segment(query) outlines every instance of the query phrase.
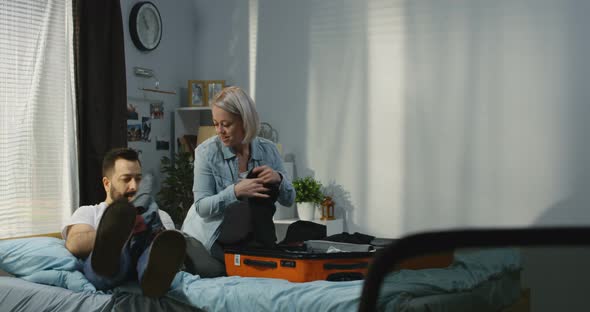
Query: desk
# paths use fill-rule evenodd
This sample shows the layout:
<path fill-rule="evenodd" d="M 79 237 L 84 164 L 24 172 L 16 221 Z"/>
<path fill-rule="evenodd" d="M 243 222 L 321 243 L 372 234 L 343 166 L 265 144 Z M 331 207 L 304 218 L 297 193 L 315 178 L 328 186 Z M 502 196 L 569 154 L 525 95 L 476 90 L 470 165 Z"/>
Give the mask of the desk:
<path fill-rule="evenodd" d="M 311 221 L 318 224 L 326 225 L 327 236 L 343 233 L 343 219 L 339 218 L 334 220 L 324 220 L 316 219 Z M 289 219 L 283 219 L 273 220 L 275 227 L 277 239 L 277 243 L 283 240 L 286 234 L 287 229 L 289 225 L 300 220 L 297 218 L 291 218 Z"/>

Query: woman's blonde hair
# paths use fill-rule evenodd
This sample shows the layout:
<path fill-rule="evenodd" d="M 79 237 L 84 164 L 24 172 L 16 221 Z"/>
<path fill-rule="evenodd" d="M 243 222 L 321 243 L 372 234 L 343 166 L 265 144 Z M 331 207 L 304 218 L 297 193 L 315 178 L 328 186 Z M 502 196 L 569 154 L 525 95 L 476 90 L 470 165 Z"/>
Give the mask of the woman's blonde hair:
<path fill-rule="evenodd" d="M 244 139 L 242 143 L 245 144 L 250 143 L 258 134 L 260 127 L 259 117 L 255 107 L 255 103 L 245 91 L 239 87 L 235 86 L 231 86 L 223 89 L 216 95 L 212 104 L 230 113 L 238 115 L 242 118 L 245 135 Z"/>

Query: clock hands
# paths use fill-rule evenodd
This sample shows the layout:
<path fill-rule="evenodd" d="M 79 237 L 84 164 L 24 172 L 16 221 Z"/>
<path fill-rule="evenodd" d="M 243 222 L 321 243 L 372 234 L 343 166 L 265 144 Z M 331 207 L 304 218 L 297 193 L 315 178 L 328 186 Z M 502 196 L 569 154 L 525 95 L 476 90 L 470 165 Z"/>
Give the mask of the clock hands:
<path fill-rule="evenodd" d="M 150 30 L 149 24 L 145 15 L 142 15 L 142 19 L 145 26 L 148 31 Z"/>

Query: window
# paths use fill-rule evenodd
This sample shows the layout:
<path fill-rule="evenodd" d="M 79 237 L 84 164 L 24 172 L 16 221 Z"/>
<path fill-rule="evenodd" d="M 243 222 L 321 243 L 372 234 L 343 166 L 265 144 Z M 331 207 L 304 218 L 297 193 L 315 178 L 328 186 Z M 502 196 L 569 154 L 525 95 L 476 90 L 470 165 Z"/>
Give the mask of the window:
<path fill-rule="evenodd" d="M 1 1 L 0 9 L 0 237 L 11 237 L 60 231 L 63 222 L 77 205 L 78 197 L 75 104 L 72 39 L 73 27 L 71 1 L 43 1 L 22 0 L 18 1 Z"/>

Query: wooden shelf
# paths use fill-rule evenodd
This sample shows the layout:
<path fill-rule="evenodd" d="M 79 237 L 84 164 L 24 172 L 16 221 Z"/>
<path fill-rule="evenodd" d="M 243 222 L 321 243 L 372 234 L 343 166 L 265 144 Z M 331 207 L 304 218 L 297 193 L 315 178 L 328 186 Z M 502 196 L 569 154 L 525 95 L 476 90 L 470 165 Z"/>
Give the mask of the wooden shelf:
<path fill-rule="evenodd" d="M 183 107 L 177 108 L 177 111 L 200 111 L 211 110 L 211 107 L 205 106 L 201 107 Z"/>
<path fill-rule="evenodd" d="M 175 95 L 177 93 L 174 91 L 170 91 L 157 89 L 151 88 L 138 88 L 139 90 L 144 91 L 167 94 Z"/>

